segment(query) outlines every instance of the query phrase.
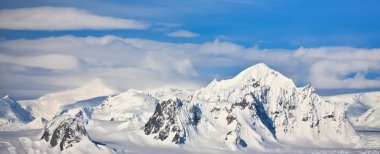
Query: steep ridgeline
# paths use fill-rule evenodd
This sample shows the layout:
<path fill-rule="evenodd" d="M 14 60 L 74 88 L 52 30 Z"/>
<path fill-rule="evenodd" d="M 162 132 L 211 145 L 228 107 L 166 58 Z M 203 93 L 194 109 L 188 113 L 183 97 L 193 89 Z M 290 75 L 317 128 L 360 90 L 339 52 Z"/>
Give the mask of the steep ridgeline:
<path fill-rule="evenodd" d="M 12 129 L 21 127 L 27 123 L 32 121 L 35 118 L 29 112 L 21 107 L 21 105 L 9 96 L 8 95 L 0 99 L 0 130 L 3 129 Z"/>
<path fill-rule="evenodd" d="M 55 117 L 47 124 L 42 132 L 41 139 L 49 143 L 52 148 L 57 147 L 62 151 L 68 148 L 72 147 L 76 144 L 83 142 L 91 143 L 85 127 L 86 123 L 86 119 L 89 118 L 88 112 L 89 113 L 88 109 L 78 109 L 71 111 L 63 111 L 60 115 Z"/>
<path fill-rule="evenodd" d="M 359 142 L 360 139 L 346 117 L 343 108 L 326 102 L 318 96 L 310 85 L 298 89 L 293 82 L 278 72 L 271 69 L 264 64 L 257 64 L 245 70 L 232 79 L 219 81 L 214 81 L 204 88 L 196 92 L 185 99 L 181 100 L 177 98 L 165 100 L 161 100 L 156 106 L 154 113 L 142 129 L 146 135 L 153 135 L 153 139 L 165 141 L 169 140 L 174 143 L 179 144 L 198 144 L 204 141 L 214 140 L 230 149 L 247 148 L 254 148 L 256 149 L 265 148 L 271 145 L 286 144 L 305 146 L 319 146 L 326 147 L 330 146 L 335 147 L 339 145 L 350 146 Z"/>

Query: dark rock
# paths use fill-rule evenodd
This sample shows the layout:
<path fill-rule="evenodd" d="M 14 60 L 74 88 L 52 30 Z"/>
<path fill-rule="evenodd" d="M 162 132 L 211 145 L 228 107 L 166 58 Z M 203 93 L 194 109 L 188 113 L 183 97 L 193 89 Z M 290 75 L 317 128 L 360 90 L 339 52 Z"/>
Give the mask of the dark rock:
<path fill-rule="evenodd" d="M 43 134 L 41 138 L 43 140 L 44 140 L 49 143 L 51 147 L 55 147 L 55 146 L 59 145 L 61 151 L 68 148 L 73 146 L 73 144 L 80 142 L 83 137 L 88 136 L 84 124 L 83 119 L 82 119 L 78 117 L 60 117 L 58 116 L 46 125 L 42 134 Z"/>
<path fill-rule="evenodd" d="M 228 115 L 226 118 L 227 122 L 227 125 L 231 124 L 235 119 L 236 121 L 236 117 L 232 115 Z"/>

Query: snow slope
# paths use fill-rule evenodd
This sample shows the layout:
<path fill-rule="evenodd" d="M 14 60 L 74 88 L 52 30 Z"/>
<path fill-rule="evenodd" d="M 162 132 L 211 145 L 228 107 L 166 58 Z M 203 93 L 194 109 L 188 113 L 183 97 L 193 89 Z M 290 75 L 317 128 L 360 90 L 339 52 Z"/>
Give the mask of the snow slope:
<path fill-rule="evenodd" d="M 370 109 L 358 118 L 356 122 L 356 126 L 362 128 L 369 129 L 373 129 L 380 130 L 380 104 Z"/>
<path fill-rule="evenodd" d="M 107 98 L 104 102 L 97 107 L 95 109 L 93 117 L 95 119 L 104 120 L 119 121 L 138 120 L 140 121 L 149 118 L 158 100 L 140 91 L 131 89 L 126 92 L 112 97 Z"/>
<path fill-rule="evenodd" d="M 30 122 L 35 119 L 34 118 L 30 113 L 22 108 L 21 105 L 9 96 L 8 95 L 0 99 L 0 129 L 4 130 L 5 129 L 13 129 L 18 128 L 29 122 Z"/>
<path fill-rule="evenodd" d="M 349 94 L 333 96 L 325 97 L 326 100 L 330 102 L 334 103 L 337 105 L 341 105 L 345 108 L 347 115 L 354 126 L 358 127 L 360 129 L 375 129 L 380 130 L 380 121 L 378 120 L 380 116 L 380 92 L 369 92 L 367 93 L 361 93 Z"/>
<path fill-rule="evenodd" d="M 67 108 L 67 106 L 73 105 L 74 107 L 76 106 L 72 104 L 80 103 L 80 101 L 87 100 L 102 96 L 109 96 L 117 93 L 119 91 L 109 86 L 100 79 L 95 79 L 84 85 L 75 89 L 61 92 L 47 94 L 41 97 L 36 100 L 24 101 L 20 102 L 25 105 L 27 109 L 31 110 L 31 113 L 36 117 L 41 117 L 45 119 L 50 120 L 58 113 L 63 109 L 61 108 Z"/>

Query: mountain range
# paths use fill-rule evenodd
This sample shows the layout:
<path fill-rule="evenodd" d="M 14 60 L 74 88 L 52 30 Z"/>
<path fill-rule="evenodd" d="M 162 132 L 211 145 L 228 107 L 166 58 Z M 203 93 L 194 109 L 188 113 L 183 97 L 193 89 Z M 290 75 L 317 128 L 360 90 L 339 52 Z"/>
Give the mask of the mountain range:
<path fill-rule="evenodd" d="M 297 87 L 291 79 L 261 63 L 249 67 L 231 79 L 219 81 L 215 80 L 205 87 L 197 90 L 173 88 L 167 87 L 159 89 L 142 91 L 133 89 L 121 93 L 100 80 L 95 80 L 81 87 L 68 91 L 49 94 L 43 96 L 36 100 L 22 101 L 16 102 L 8 96 L 1 99 L 0 106 L 1 129 L 41 129 L 39 134 L 29 138 L 24 138 L 24 149 L 54 153 L 64 152 L 71 153 L 141 153 L 155 151 L 159 153 L 181 152 L 198 153 L 261 152 L 277 153 L 297 149 L 365 149 L 368 141 L 357 130 L 380 130 L 380 92 L 341 95 L 324 97 L 319 96 L 311 85 Z M 376 149 L 380 147 L 374 142 L 380 142 L 379 138 L 375 138 L 369 149 Z"/>

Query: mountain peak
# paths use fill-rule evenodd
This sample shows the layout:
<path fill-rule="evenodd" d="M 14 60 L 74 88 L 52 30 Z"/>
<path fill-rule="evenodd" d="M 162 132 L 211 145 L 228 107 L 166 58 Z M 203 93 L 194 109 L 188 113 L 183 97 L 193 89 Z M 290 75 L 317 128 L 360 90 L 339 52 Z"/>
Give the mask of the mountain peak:
<path fill-rule="evenodd" d="M 13 99 L 8 95 L 7 95 L 0 99 L 0 126 L 6 128 L 10 127 L 9 128 L 11 129 L 15 127 L 17 127 L 18 124 L 22 123 L 26 123 L 31 121 L 35 118 L 30 114 L 30 112 L 24 109 L 18 102 Z"/>
<path fill-rule="evenodd" d="M 6 95 L 2 98 L 5 99 L 9 99 L 11 97 L 8 95 Z"/>
<path fill-rule="evenodd" d="M 217 81 L 215 80 L 209 84 L 206 88 L 201 89 L 198 93 L 198 97 L 199 96 L 207 100 L 214 98 L 218 98 L 219 101 L 222 97 L 231 95 L 233 93 L 239 95 L 246 92 L 250 92 L 250 89 L 257 87 L 262 87 L 262 88 L 266 87 L 276 91 L 280 91 L 282 89 L 291 89 L 296 87 L 293 81 L 280 73 L 272 69 L 263 63 L 259 63 L 248 68 L 244 70 L 234 77 L 235 78 L 225 80 Z M 224 96 L 220 96 L 222 92 Z"/>
<path fill-rule="evenodd" d="M 5 95 L 2 99 L 1 97 L 1 101 L 6 102 L 9 104 L 18 104 L 18 102 L 13 98 L 9 95 Z"/>
<path fill-rule="evenodd" d="M 232 79 L 249 79 L 253 78 L 258 80 L 269 77 L 276 77 L 280 75 L 284 78 L 287 78 L 280 73 L 270 68 L 270 67 L 263 63 L 258 63 L 242 71 L 236 76 Z"/>
<path fill-rule="evenodd" d="M 244 70 L 251 70 L 260 69 L 264 70 L 264 69 L 268 70 L 272 70 L 269 66 L 264 63 L 260 63 L 253 65 L 246 69 Z"/>

